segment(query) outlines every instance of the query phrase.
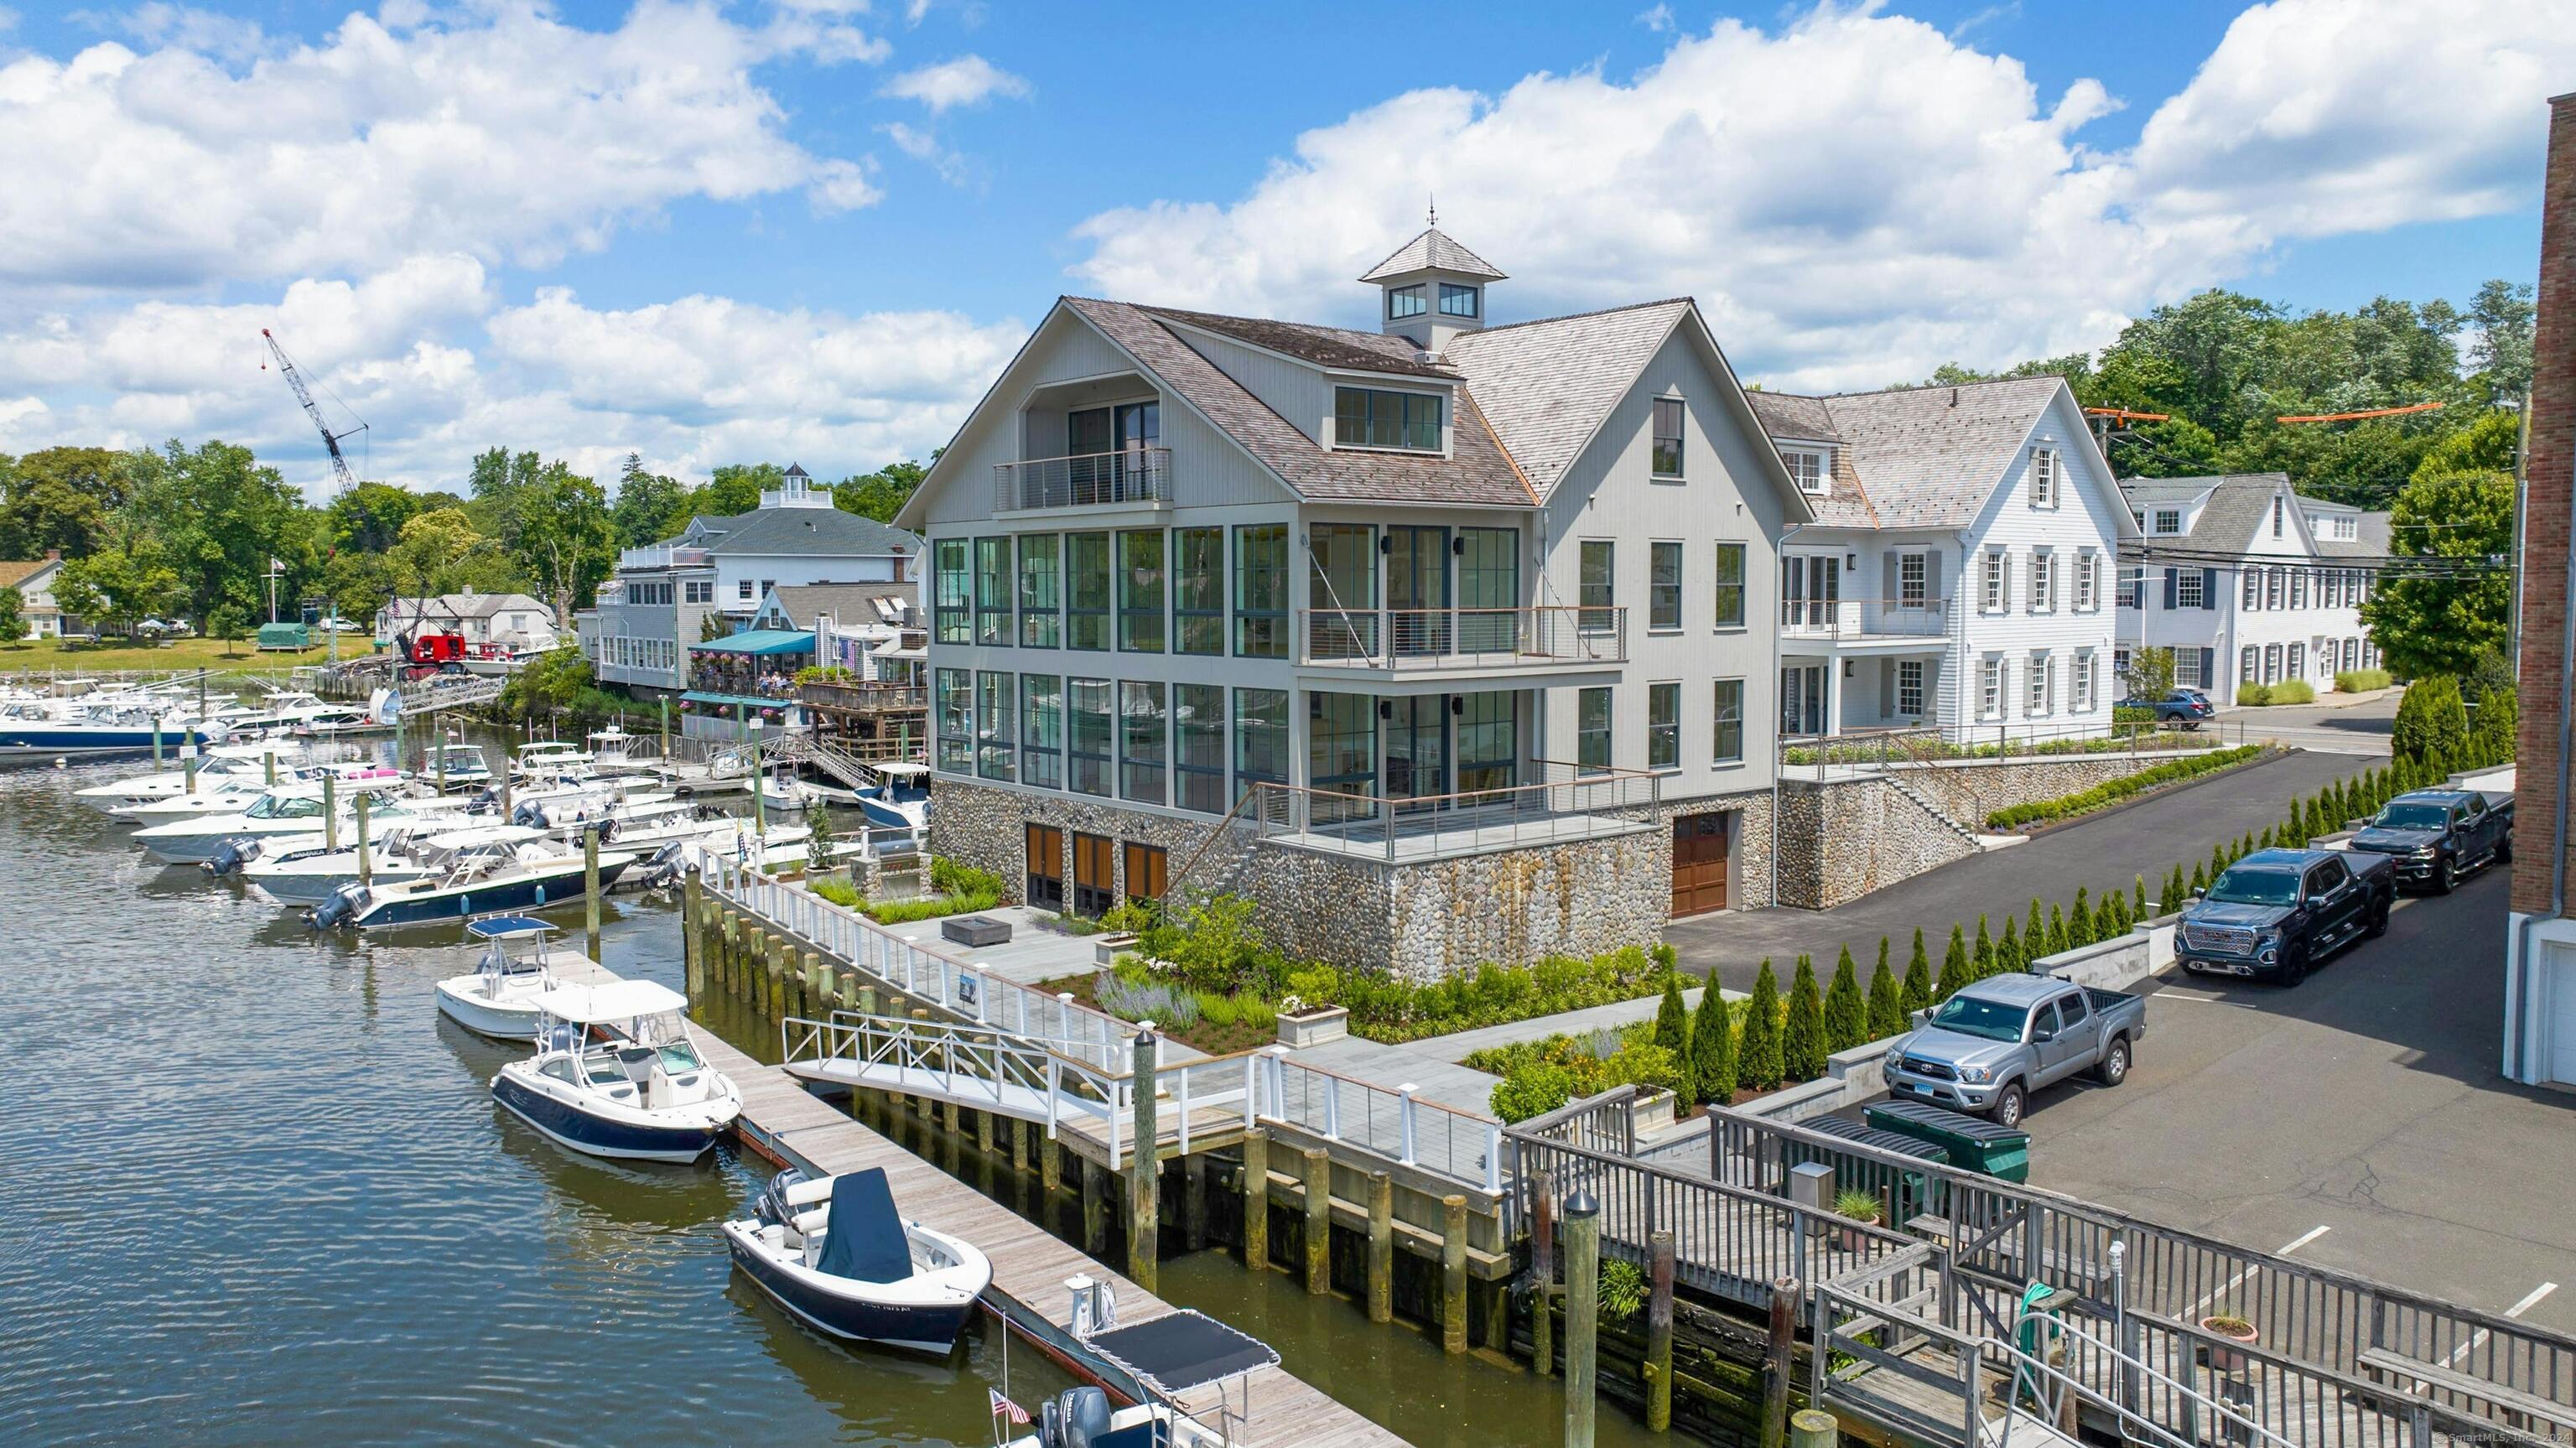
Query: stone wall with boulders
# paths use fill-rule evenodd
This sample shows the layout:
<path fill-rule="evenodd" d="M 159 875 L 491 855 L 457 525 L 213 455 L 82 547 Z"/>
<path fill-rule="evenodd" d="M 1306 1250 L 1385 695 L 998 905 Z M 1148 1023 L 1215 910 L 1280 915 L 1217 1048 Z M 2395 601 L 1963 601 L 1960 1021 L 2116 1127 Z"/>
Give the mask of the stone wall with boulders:
<path fill-rule="evenodd" d="M 1956 821 L 1878 775 L 1821 782 L 1784 780 L 1780 786 L 1779 904 L 1810 909 L 1827 909 L 1976 852 L 1974 840 Z"/>
<path fill-rule="evenodd" d="M 2009 807 L 2063 797 L 2186 755 L 2184 751 L 2154 751 L 2139 753 L 2051 756 L 2009 760 L 1966 760 L 1893 766 L 1890 771 L 1933 800 L 1944 812 L 1981 832 L 1992 813 Z M 2211 748 L 2221 744 L 2213 733 Z"/>

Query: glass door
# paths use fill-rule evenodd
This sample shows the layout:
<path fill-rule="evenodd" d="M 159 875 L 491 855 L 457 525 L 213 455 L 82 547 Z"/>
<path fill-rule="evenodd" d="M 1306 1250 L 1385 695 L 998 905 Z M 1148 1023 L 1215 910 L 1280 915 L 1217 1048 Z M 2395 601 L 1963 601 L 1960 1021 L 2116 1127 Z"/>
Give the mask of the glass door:
<path fill-rule="evenodd" d="M 1122 404 L 1113 409 L 1114 446 L 1118 454 L 1118 472 L 1114 494 L 1119 499 L 1150 496 L 1154 460 L 1146 455 L 1147 450 L 1159 447 L 1159 402 Z"/>
<path fill-rule="evenodd" d="M 1067 416 L 1066 464 L 1071 503 L 1090 504 L 1108 501 L 1108 487 L 1112 471 L 1112 410 L 1106 407 L 1070 412 Z"/>
<path fill-rule="evenodd" d="M 1449 793 L 1447 723 L 1449 716 L 1448 695 L 1388 699 L 1386 780 L 1388 798 L 1397 802 L 1398 812 L 1431 808 L 1434 797 Z"/>
<path fill-rule="evenodd" d="M 1781 732 L 1784 737 L 1814 737 L 1824 734 L 1826 672 L 1821 665 L 1783 667 L 1781 679 Z"/>
<path fill-rule="evenodd" d="M 1792 557 L 1783 559 L 1784 625 L 1806 629 L 1828 629 L 1834 624 L 1839 595 L 1840 559 L 1827 556 Z"/>
<path fill-rule="evenodd" d="M 1448 569 L 1450 531 L 1444 527 L 1396 526 L 1388 528 L 1387 594 L 1392 630 L 1391 650 L 1399 655 L 1429 656 L 1449 653 L 1452 638 Z"/>
<path fill-rule="evenodd" d="M 1466 528 L 1459 531 L 1458 608 L 1458 649 L 1465 653 L 1508 654 L 1514 652 L 1518 637 L 1516 611 L 1520 604 L 1517 563 L 1518 534 L 1510 529 Z"/>

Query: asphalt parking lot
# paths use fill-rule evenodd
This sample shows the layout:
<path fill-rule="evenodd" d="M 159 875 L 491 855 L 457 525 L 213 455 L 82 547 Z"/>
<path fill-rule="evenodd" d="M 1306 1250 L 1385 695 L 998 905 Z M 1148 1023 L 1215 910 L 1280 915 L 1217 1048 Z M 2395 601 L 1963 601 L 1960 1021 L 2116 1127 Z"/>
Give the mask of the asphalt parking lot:
<path fill-rule="evenodd" d="M 2360 943 L 2294 989 L 2176 976 L 2149 986 L 2149 1027 L 2128 1082 L 2114 1090 L 2083 1082 L 2043 1091 L 2030 1114 L 2034 1183 L 2245 1246 L 2287 1254 L 2564 1331 L 2576 1331 L 2576 1095 L 2516 1086 L 2499 1076 L 2506 877 L 2489 871 L 2450 896 L 2403 900 L 2385 939 Z"/>

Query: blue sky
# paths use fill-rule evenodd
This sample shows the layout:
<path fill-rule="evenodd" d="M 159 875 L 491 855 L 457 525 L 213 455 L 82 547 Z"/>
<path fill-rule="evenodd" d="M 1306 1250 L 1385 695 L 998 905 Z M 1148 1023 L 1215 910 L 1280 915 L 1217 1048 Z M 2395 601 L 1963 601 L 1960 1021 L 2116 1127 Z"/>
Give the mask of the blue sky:
<path fill-rule="evenodd" d="M 309 484 L 318 460 L 282 387 L 256 365 L 265 324 L 369 423 L 372 472 L 423 487 L 449 483 L 480 446 L 538 448 L 604 473 L 628 449 L 683 474 L 744 457 L 798 457 L 820 475 L 865 469 L 939 444 L 1055 295 L 1071 290 L 1368 326 L 1369 295 L 1347 279 L 1406 238 L 1436 189 L 1445 227 L 1512 274 L 1494 309 L 1517 316 L 1686 292 L 1699 297 L 1742 372 L 1777 387 L 1856 387 L 2106 343 L 2127 315 L 2217 284 L 2302 307 L 2347 307 L 2379 294 L 2464 300 L 2481 278 L 2533 274 L 2543 98 L 2576 85 L 2576 15 L 2569 6 L 2343 0 L 2161 5 L 2153 17 L 2066 3 L 1770 6 L 1317 5 L 1286 20 L 1249 6 L 814 1 L 614 5 L 244 3 L 196 8 L 156 3 L 19 8 L 0 32 L 0 153 L 40 158 L 0 195 L 0 450 L 218 434 L 250 442 Z"/>

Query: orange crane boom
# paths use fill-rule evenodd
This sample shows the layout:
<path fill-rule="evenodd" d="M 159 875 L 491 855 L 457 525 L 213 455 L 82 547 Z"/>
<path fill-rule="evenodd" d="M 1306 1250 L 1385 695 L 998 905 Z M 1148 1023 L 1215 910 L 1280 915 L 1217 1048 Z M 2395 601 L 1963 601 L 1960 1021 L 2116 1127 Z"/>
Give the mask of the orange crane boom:
<path fill-rule="evenodd" d="M 2283 424 L 2327 423 L 2404 415 L 2441 409 L 2446 405 L 2439 400 L 2405 406 L 2313 415 L 2285 415 L 2277 417 L 2274 421 Z"/>
<path fill-rule="evenodd" d="M 2086 407 L 2081 410 L 2088 416 L 2107 418 L 2119 422 L 2171 420 L 2171 415 L 2144 412 L 2112 407 Z"/>

